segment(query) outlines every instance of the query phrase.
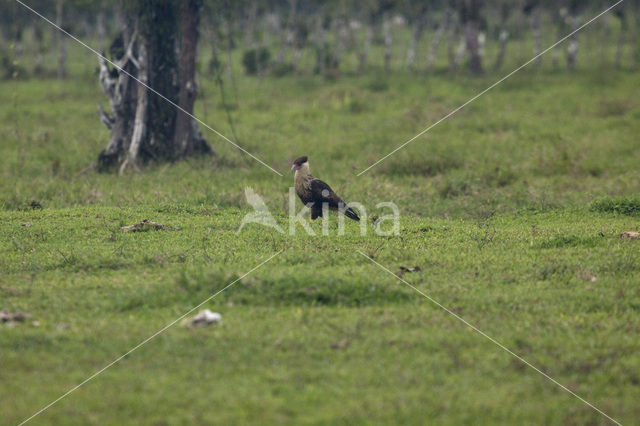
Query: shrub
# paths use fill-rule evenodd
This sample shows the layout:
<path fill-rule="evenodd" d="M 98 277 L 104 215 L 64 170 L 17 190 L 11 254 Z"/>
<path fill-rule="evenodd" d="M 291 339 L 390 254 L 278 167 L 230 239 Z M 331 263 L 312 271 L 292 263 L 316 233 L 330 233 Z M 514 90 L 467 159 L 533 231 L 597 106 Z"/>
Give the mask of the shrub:
<path fill-rule="evenodd" d="M 278 77 L 278 78 L 286 76 L 293 73 L 294 69 L 293 65 L 286 63 L 282 63 L 276 65 L 272 67 L 271 73 L 274 77 Z"/>
<path fill-rule="evenodd" d="M 388 78 L 384 75 L 378 74 L 367 83 L 366 88 L 373 92 L 383 92 L 388 90 L 389 88 Z"/>
<path fill-rule="evenodd" d="M 636 216 L 640 215 L 640 199 L 636 198 L 618 198 L 616 199 L 605 199 L 596 201 L 592 204 L 591 209 L 593 211 L 607 213 L 615 213 L 632 216 Z"/>
<path fill-rule="evenodd" d="M 270 51 L 264 47 L 250 49 L 244 52 L 242 60 L 242 63 L 246 74 L 251 75 L 256 75 L 260 71 L 264 70 L 268 66 L 271 56 Z"/>

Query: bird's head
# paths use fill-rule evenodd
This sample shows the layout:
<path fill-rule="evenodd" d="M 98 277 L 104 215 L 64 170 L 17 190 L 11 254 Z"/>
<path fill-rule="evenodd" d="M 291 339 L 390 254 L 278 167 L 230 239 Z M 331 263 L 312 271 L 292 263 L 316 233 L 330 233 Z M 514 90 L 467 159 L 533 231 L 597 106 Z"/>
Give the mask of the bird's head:
<path fill-rule="evenodd" d="M 303 156 L 298 158 L 293 162 L 292 169 L 290 169 L 294 172 L 302 169 L 306 169 L 308 172 L 308 160 L 307 156 Z"/>

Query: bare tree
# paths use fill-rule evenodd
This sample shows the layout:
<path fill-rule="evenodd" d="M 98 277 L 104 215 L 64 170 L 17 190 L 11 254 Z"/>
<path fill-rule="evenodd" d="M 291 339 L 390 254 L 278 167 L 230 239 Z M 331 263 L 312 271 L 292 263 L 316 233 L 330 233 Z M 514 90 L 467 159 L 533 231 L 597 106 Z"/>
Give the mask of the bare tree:
<path fill-rule="evenodd" d="M 100 57 L 100 82 L 104 92 L 108 96 L 111 111 L 107 112 L 100 106 L 100 120 L 112 131 L 108 146 L 99 154 L 96 166 L 99 170 L 107 170 L 117 166 L 123 173 L 128 167 L 137 168 L 141 161 L 171 161 L 188 155 L 212 152 L 194 121 L 188 114 L 192 112 L 196 91 L 194 79 L 198 16 L 202 0 L 151 0 L 133 4 L 135 13 L 119 11 L 120 33 L 110 47 L 111 59 L 118 65 L 111 69 L 106 60 Z M 179 21 L 182 26 L 182 41 L 178 40 Z M 154 94 L 146 86 L 153 88 Z M 180 107 L 186 112 L 179 112 Z"/>

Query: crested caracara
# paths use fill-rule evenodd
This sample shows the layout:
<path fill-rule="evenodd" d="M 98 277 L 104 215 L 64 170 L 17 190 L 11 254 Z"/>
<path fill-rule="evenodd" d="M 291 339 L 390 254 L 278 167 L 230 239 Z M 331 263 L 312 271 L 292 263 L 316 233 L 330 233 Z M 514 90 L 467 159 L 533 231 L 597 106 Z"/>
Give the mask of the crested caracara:
<path fill-rule="evenodd" d="M 307 155 L 295 160 L 292 167 L 292 171 L 295 171 L 294 180 L 294 185 L 296 193 L 303 203 L 311 208 L 311 219 L 313 220 L 323 216 L 322 209 L 323 203 L 326 203 L 330 209 L 337 210 L 353 220 L 359 221 L 360 219 L 353 209 L 347 206 L 341 198 L 324 182 L 314 177 L 310 173 Z"/>

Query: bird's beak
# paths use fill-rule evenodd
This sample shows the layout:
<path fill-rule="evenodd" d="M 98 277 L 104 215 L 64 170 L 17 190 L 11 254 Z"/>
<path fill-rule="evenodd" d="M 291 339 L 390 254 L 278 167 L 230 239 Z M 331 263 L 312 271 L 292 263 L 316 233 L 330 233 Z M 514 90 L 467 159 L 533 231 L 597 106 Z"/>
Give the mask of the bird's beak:
<path fill-rule="evenodd" d="M 295 172 L 296 169 L 295 166 L 296 165 L 292 166 L 291 171 L 294 172 Z"/>

